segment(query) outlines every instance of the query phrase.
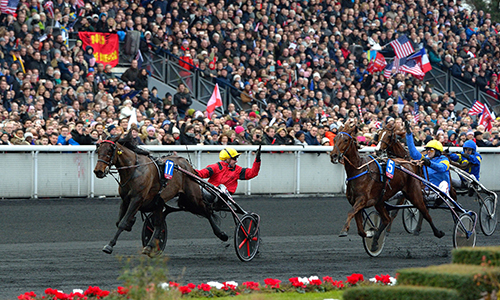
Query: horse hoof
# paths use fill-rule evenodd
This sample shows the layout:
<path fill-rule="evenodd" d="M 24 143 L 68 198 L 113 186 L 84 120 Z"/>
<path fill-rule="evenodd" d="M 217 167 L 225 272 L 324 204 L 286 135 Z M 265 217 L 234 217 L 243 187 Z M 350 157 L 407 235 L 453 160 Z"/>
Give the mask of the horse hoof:
<path fill-rule="evenodd" d="M 347 231 L 342 231 L 339 235 L 339 237 L 344 237 L 348 236 L 348 235 Z"/>
<path fill-rule="evenodd" d="M 222 232 L 219 237 L 219 239 L 223 241 L 224 242 L 228 241 L 229 237 L 228 236 L 225 232 Z"/>
<path fill-rule="evenodd" d="M 109 245 L 107 245 L 103 247 L 102 251 L 108 254 L 111 254 L 113 251 L 113 247 Z"/>
<path fill-rule="evenodd" d="M 147 246 L 143 248 L 142 253 L 142 254 L 146 255 L 151 256 L 152 251 L 152 247 L 148 246 Z"/>
<path fill-rule="evenodd" d="M 420 230 L 414 230 L 413 235 L 415 236 L 419 236 L 420 232 Z"/>
<path fill-rule="evenodd" d="M 446 235 L 445 234 L 443 231 L 442 231 L 437 231 L 439 232 L 435 235 L 437 238 L 441 238 Z"/>

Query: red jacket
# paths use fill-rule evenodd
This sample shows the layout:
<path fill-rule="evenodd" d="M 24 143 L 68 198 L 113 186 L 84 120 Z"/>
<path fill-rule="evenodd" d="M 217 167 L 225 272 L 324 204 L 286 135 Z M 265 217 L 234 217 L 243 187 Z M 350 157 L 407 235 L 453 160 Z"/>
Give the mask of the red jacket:
<path fill-rule="evenodd" d="M 238 180 L 248 180 L 253 178 L 257 176 L 260 170 L 261 162 L 254 161 L 252 168 L 243 168 L 237 165 L 231 169 L 228 163 L 222 161 L 217 163 L 209 165 L 203 169 L 199 170 L 196 170 L 197 174 L 202 178 L 209 178 L 208 182 L 218 187 L 221 184 L 225 185 L 229 192 L 233 195 L 236 190 L 238 185 Z"/>

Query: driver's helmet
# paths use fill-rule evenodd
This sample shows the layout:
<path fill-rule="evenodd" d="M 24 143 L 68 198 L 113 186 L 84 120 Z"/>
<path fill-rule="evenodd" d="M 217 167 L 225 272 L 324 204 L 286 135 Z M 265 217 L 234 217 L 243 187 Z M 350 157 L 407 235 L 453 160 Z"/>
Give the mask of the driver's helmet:
<path fill-rule="evenodd" d="M 234 148 L 230 147 L 226 147 L 226 148 L 220 151 L 219 156 L 220 160 L 223 161 L 224 161 L 231 158 L 233 159 L 237 159 L 239 157 L 240 153 L 237 152 Z"/>
<path fill-rule="evenodd" d="M 477 147 L 475 142 L 472 140 L 468 140 L 464 143 L 463 147 L 463 151 L 466 151 L 467 147 L 468 148 L 473 150 L 473 152 L 476 152 L 476 147 Z"/>
<path fill-rule="evenodd" d="M 436 150 L 436 151 L 443 152 L 443 147 L 442 143 L 437 140 L 431 140 L 426 144 L 424 148 L 432 148 Z"/>

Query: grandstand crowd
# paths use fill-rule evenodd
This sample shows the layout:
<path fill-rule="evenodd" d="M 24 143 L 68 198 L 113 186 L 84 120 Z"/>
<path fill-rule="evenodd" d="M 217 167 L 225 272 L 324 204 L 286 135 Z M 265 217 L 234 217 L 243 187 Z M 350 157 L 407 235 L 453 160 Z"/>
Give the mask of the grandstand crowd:
<path fill-rule="evenodd" d="M 427 81 L 402 73 L 385 78 L 381 72 L 369 73 L 367 51 L 375 49 L 389 59 L 395 55 L 388 43 L 405 34 L 415 49 L 426 48 L 432 68 L 440 68 L 478 87 L 498 100 L 500 67 L 499 24 L 486 12 L 466 9 L 460 0 L 448 1 L 324 0 L 291 1 L 287 0 L 214 1 L 210 0 L 98 1 L 56 0 L 49 7 L 46 0 L 20 0 L 13 15 L 2 13 L 0 20 L 0 145 L 92 145 L 109 134 L 115 136 L 127 133 L 129 118 L 137 112 L 138 129 L 132 132 L 139 144 L 152 145 L 331 145 L 339 127 L 347 118 L 357 118 L 361 124 L 357 139 L 361 145 L 372 145 L 375 131 L 390 121 L 411 120 L 418 146 L 435 137 L 445 145 L 460 146 L 468 139 L 474 139 L 479 146 L 498 146 L 500 121 L 494 119 L 490 131 L 478 123 L 478 117 L 469 115 L 469 108 L 456 109 L 457 102 L 453 90 L 440 96 Z M 129 31 L 139 31 L 141 35 L 140 49 L 142 53 L 165 51 L 185 68 L 226 88 L 237 98 L 244 109 L 237 111 L 233 103 L 208 119 L 206 112 L 193 110 L 188 86 L 181 83 L 175 94 L 159 95 L 157 89 L 148 89 L 148 73 L 135 59 L 121 76 L 115 76 L 111 66 L 96 62 L 92 47 L 83 48 L 80 40 L 70 47 L 61 28 L 74 38 L 78 32 L 116 33 L 122 41 Z M 261 110 L 257 103 L 266 103 Z"/>

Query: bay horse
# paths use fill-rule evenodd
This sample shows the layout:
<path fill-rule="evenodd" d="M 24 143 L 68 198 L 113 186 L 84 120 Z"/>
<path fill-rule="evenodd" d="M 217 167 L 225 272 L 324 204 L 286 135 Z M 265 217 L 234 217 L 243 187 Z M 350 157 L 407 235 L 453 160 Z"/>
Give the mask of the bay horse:
<path fill-rule="evenodd" d="M 394 122 L 390 122 L 377 133 L 378 138 L 377 138 L 376 142 L 378 142 L 377 147 L 378 152 L 386 152 L 389 158 L 399 158 L 411 161 L 411 158 L 409 152 L 397 138 L 399 136 L 406 137 L 406 130 L 402 127 L 395 126 Z M 450 196 L 457 202 L 457 193 L 454 187 L 450 185 L 449 192 Z M 423 168 L 420 167 L 411 169 L 415 174 L 419 175 L 423 175 L 422 169 Z M 450 175 L 450 183 L 451 181 L 451 173 Z"/>
<path fill-rule="evenodd" d="M 111 254 L 119 236 L 124 230 L 130 232 L 135 221 L 135 216 L 138 211 L 145 212 L 152 212 L 152 220 L 154 227 L 154 231 L 148 243 L 143 249 L 142 253 L 151 256 L 155 254 L 153 250 L 161 231 L 161 224 L 168 214 L 175 211 L 188 211 L 194 214 L 202 216 L 208 219 L 214 233 L 222 241 L 228 241 L 228 235 L 220 229 L 216 223 L 216 217 L 211 209 L 204 203 L 201 190 L 198 184 L 180 172 L 174 169 L 173 176 L 167 183 L 167 187 L 163 188 L 160 179 L 163 175 L 163 171 L 155 160 L 150 156 L 148 151 L 138 148 L 133 141 L 130 131 L 126 137 L 120 140 L 119 136 L 101 141 L 97 146 L 98 159 L 94 171 L 95 175 L 99 178 L 104 178 L 109 172 L 111 167 L 115 166 L 118 171 L 120 179 L 119 184 L 119 194 L 122 200 L 116 225 L 118 229 L 114 237 L 102 250 L 106 253 Z M 194 173 L 194 169 L 184 158 L 175 156 L 166 157 L 185 170 Z M 164 204 L 178 195 L 177 207 Z"/>
<path fill-rule="evenodd" d="M 343 162 L 348 179 L 346 195 L 348 200 L 353 207 L 348 213 L 347 219 L 339 236 L 346 236 L 350 226 L 350 221 L 355 217 L 358 233 L 362 238 L 366 237 L 362 222 L 362 209 L 374 206 L 380 216 L 383 224 L 375 234 L 373 247 L 381 233 L 390 223 L 390 217 L 384 203 L 399 191 L 403 191 L 405 195 L 429 223 L 436 237 L 440 238 L 444 236 L 444 232 L 437 229 L 433 222 L 424 202 L 420 181 L 396 168 L 393 177 L 388 185 L 383 173 L 374 158 L 360 156 L 357 146 L 357 141 L 355 135 L 357 131 L 357 125 L 353 122 L 346 122 L 346 124 L 339 129 L 339 132 L 334 139 L 334 147 L 330 154 L 331 162 L 335 164 Z M 412 163 L 402 160 L 397 162 L 407 167 Z"/>

